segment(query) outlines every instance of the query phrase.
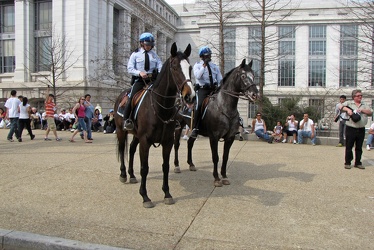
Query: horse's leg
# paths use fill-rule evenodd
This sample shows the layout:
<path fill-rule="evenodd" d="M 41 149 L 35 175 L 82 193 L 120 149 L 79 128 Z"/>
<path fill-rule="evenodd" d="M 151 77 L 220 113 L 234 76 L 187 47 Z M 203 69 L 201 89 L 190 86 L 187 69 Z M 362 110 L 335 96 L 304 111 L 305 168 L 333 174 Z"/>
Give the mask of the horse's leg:
<path fill-rule="evenodd" d="M 134 170 L 133 166 L 134 162 L 134 156 L 136 152 L 137 144 L 138 146 L 139 142 L 138 138 L 134 136 L 132 142 L 130 143 L 129 156 L 129 164 L 128 173 L 130 177 L 130 183 L 136 183 L 138 182 L 134 174 Z"/>
<path fill-rule="evenodd" d="M 175 203 L 169 191 L 169 186 L 168 181 L 169 177 L 170 161 L 170 156 L 173 145 L 172 143 L 167 142 L 167 143 L 163 145 L 163 150 L 162 148 L 163 154 L 163 163 L 162 167 L 163 173 L 163 184 L 162 189 L 164 192 L 164 202 L 166 205 L 170 205 Z"/>
<path fill-rule="evenodd" d="M 174 167 L 175 165 L 174 172 L 177 173 L 181 173 L 181 171 L 179 165 L 179 161 L 178 152 L 180 145 L 180 139 L 182 131 L 182 128 L 180 129 L 175 130 L 174 137 Z"/>
<path fill-rule="evenodd" d="M 211 136 L 209 139 L 210 139 L 210 145 L 212 154 L 212 158 L 214 166 L 213 170 L 214 182 L 214 186 L 219 187 L 223 186 L 222 185 L 222 183 L 218 175 L 218 163 L 219 159 L 218 150 L 218 139 L 215 138 Z"/>
<path fill-rule="evenodd" d="M 225 140 L 224 145 L 224 149 L 222 163 L 221 171 L 222 179 L 222 184 L 225 185 L 230 185 L 230 182 L 226 174 L 228 158 L 229 158 L 230 149 L 234 141 L 235 137 L 228 138 L 230 139 Z"/>
<path fill-rule="evenodd" d="M 127 140 L 125 139 L 127 136 L 127 132 L 123 131 L 118 131 L 117 134 L 117 150 L 120 161 L 120 171 L 121 173 L 119 179 L 121 182 L 125 183 L 127 182 L 127 178 L 125 162 L 125 156 L 124 156 L 126 148 L 126 144 Z"/>
<path fill-rule="evenodd" d="M 147 176 L 149 172 L 149 167 L 148 163 L 149 155 L 150 144 L 146 143 L 146 139 L 143 139 L 144 142 L 140 142 L 139 152 L 140 158 L 141 167 L 140 171 L 141 177 L 141 183 L 139 191 L 140 194 L 143 198 L 143 207 L 148 208 L 152 208 L 155 206 L 149 197 L 148 198 L 146 186 Z"/>
<path fill-rule="evenodd" d="M 193 165 L 192 156 L 192 150 L 194 143 L 196 139 L 197 138 L 190 137 L 187 142 L 188 146 L 188 151 L 187 162 L 189 165 L 189 170 L 191 171 L 195 171 L 197 170 L 194 164 Z"/>

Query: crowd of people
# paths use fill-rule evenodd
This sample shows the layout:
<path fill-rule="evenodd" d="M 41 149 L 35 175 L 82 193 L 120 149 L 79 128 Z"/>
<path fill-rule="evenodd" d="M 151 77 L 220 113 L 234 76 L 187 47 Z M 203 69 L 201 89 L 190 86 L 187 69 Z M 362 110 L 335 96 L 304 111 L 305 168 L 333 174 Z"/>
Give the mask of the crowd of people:
<path fill-rule="evenodd" d="M 54 101 L 54 95 L 49 92 L 49 88 L 47 88 L 44 106 L 45 112 L 39 112 L 36 107 L 31 107 L 28 98 L 24 96 L 17 96 L 17 90 L 11 90 L 11 97 L 5 102 L 5 109 L 0 108 L 0 128 L 9 128 L 9 132 L 6 139 L 10 142 L 14 142 L 15 139 L 22 143 L 22 138 L 23 130 L 26 129 L 32 141 L 35 137 L 33 130 L 38 129 L 45 130 L 44 141 L 51 141 L 48 134 L 52 131 L 56 141 L 61 141 L 61 138 L 57 136 L 57 131 L 71 131 L 73 134 L 69 142 L 75 142 L 74 137 L 78 132 L 83 140 L 87 143 L 92 143 L 92 131 L 97 132 L 102 132 L 107 133 L 106 129 L 110 128 L 111 133 L 116 133 L 116 129 L 113 117 L 113 112 L 112 108 L 104 119 L 101 113 L 101 108 L 99 105 L 94 109 L 90 101 L 91 96 L 88 94 L 80 98 L 78 103 L 72 108 L 66 109 L 62 108 L 58 114 L 59 109 Z"/>

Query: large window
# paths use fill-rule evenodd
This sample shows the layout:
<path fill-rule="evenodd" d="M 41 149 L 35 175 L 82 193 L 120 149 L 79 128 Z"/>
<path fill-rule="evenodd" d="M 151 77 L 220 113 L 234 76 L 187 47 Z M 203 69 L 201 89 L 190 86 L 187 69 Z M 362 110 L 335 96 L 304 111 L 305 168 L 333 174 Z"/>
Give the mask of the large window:
<path fill-rule="evenodd" d="M 295 26 L 280 26 L 278 29 L 279 38 L 278 47 L 278 86 L 295 86 Z"/>
<path fill-rule="evenodd" d="M 36 12 L 35 19 L 35 72 L 42 71 L 51 71 L 52 55 L 53 51 L 52 44 L 52 0 L 46 1 L 35 1 L 35 14 Z"/>
<path fill-rule="evenodd" d="M 36 48 L 35 52 L 36 56 L 36 63 L 35 68 L 36 66 L 36 71 L 51 71 L 52 61 L 51 37 L 39 37 L 35 39 Z"/>
<path fill-rule="evenodd" d="M 339 87 L 357 87 L 357 64 L 358 42 L 358 29 L 357 25 L 341 25 L 340 30 L 340 65 L 339 72 L 340 70 Z"/>
<path fill-rule="evenodd" d="M 255 84 L 259 84 L 260 69 L 261 55 L 261 40 L 262 36 L 261 27 L 259 26 L 253 26 L 249 27 L 249 37 L 248 41 L 249 55 L 250 60 L 253 60 L 253 63 L 252 68 L 254 72 L 255 78 L 254 80 Z"/>
<path fill-rule="evenodd" d="M 326 82 L 326 26 L 322 26 L 316 25 L 318 26 L 310 26 L 309 29 L 309 72 L 308 87 L 325 87 Z"/>
<path fill-rule="evenodd" d="M 1 33 L 5 33 L 14 32 L 15 30 L 15 16 L 14 1 L 0 1 L 2 2 L 0 6 L 1 10 L 0 12 L 1 18 L 1 22 L 0 31 Z"/>
<path fill-rule="evenodd" d="M 44 1 L 40 0 L 35 2 L 35 14 L 36 12 L 35 19 L 35 30 L 50 30 L 52 27 L 52 1 L 50 0 Z"/>
<path fill-rule="evenodd" d="M 14 72 L 15 68 L 15 33 L 14 35 L 15 27 L 15 14 L 14 1 L 1 1 L 0 6 L 0 65 L 0 73 L 5 73 Z"/>
<path fill-rule="evenodd" d="M 236 45 L 236 29 L 234 28 L 225 28 L 224 31 L 224 42 L 225 60 L 224 73 L 226 73 L 235 67 L 236 59 L 236 49 L 235 51 Z"/>

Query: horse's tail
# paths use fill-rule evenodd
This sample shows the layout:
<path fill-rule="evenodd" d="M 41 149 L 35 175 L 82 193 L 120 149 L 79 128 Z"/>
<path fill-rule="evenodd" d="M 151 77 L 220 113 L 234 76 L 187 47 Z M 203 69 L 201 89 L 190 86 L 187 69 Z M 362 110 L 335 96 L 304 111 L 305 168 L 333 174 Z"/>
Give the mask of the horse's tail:
<path fill-rule="evenodd" d="M 127 143 L 128 139 L 127 140 L 128 131 L 126 131 L 122 130 L 123 124 L 123 118 L 119 115 L 117 113 L 118 107 L 121 102 L 123 98 L 128 92 L 130 90 L 124 90 L 117 98 L 114 107 L 114 117 L 116 126 L 117 144 L 117 159 L 122 162 L 120 163 L 124 165 L 124 160 L 127 159 L 127 151 L 128 147 Z"/>
<path fill-rule="evenodd" d="M 119 129 L 116 134 L 117 136 L 117 160 L 122 162 L 123 159 L 123 161 L 127 160 L 128 144 L 128 132 L 123 130 Z"/>

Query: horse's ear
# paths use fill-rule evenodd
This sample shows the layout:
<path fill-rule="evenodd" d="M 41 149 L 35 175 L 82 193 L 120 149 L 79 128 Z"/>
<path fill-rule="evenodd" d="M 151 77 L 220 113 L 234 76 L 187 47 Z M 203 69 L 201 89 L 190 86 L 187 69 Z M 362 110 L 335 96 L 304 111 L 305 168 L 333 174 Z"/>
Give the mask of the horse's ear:
<path fill-rule="evenodd" d="M 175 57 L 177 54 L 177 46 L 175 41 L 172 45 L 171 49 L 171 53 L 172 57 Z"/>
<path fill-rule="evenodd" d="M 243 59 L 241 64 L 241 68 L 244 68 L 246 64 L 246 59 Z"/>
<path fill-rule="evenodd" d="M 252 59 L 248 65 L 249 67 L 250 68 L 252 69 L 253 60 Z"/>
<path fill-rule="evenodd" d="M 184 52 L 184 53 L 187 58 L 190 56 L 191 52 L 191 46 L 189 43 Z"/>

